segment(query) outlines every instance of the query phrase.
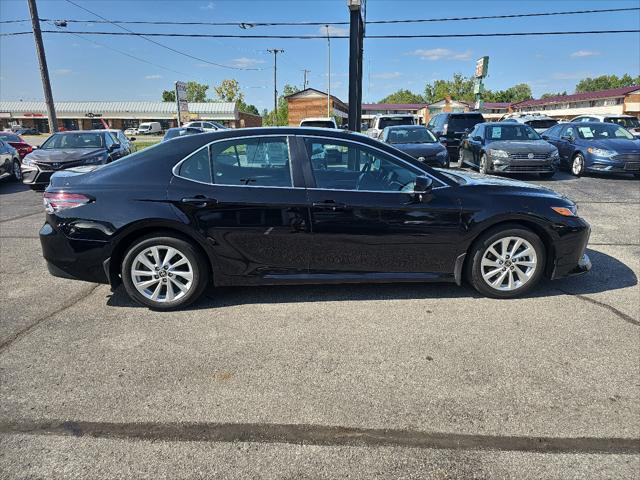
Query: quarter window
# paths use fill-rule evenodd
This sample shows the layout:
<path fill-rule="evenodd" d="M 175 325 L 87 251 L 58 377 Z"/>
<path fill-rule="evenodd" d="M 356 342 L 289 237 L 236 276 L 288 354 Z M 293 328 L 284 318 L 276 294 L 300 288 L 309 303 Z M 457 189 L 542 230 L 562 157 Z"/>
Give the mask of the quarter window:
<path fill-rule="evenodd" d="M 206 147 L 195 152 L 184 161 L 180 166 L 179 175 L 184 178 L 204 183 L 211 183 L 211 168 L 209 158 L 209 149 Z"/>
<path fill-rule="evenodd" d="M 383 154 L 354 144 L 316 139 L 306 138 L 305 142 L 308 154 L 311 159 L 315 181 L 318 188 L 327 189 L 373 191 L 412 191 L 416 177 L 424 173 Z"/>
<path fill-rule="evenodd" d="M 292 187 L 288 144 L 285 137 L 267 137 L 265 138 L 252 138 L 215 143 L 211 145 L 211 150 L 213 170 L 213 182 L 217 184 L 283 187 Z"/>

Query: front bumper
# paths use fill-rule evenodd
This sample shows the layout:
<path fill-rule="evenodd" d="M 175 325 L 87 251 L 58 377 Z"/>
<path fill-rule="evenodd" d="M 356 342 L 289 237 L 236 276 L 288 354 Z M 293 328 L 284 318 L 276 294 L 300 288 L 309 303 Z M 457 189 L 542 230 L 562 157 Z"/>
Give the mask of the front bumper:
<path fill-rule="evenodd" d="M 489 157 L 491 167 L 491 171 L 498 173 L 550 173 L 558 170 L 559 162 L 558 160 L 535 160 L 531 161 L 527 160 L 516 160 L 500 157 Z"/>
<path fill-rule="evenodd" d="M 568 277 L 583 274 L 591 270 L 591 261 L 586 253 L 586 249 L 591 231 L 590 225 L 580 217 L 576 217 L 573 225 L 559 227 L 556 232 L 560 238 L 554 245 L 554 261 L 550 279 L 555 279 Z"/>
<path fill-rule="evenodd" d="M 586 161 L 585 170 L 589 172 L 600 173 L 625 173 L 636 174 L 640 173 L 640 156 L 637 160 L 621 161 L 592 157 L 590 161 Z"/>
<path fill-rule="evenodd" d="M 23 184 L 33 187 L 45 187 L 49 184 L 53 171 L 42 171 L 38 166 L 34 165 L 29 165 L 21 164 L 22 178 Z"/>

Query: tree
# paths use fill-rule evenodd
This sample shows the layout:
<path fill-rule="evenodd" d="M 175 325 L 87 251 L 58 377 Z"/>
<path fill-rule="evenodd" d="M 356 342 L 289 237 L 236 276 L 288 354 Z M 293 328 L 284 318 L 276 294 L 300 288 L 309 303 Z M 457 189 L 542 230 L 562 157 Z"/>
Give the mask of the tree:
<path fill-rule="evenodd" d="M 406 89 L 401 89 L 381 99 L 378 103 L 409 103 L 407 104 L 416 103 L 425 103 L 425 99 L 420 95 L 412 92 Z"/>
<path fill-rule="evenodd" d="M 187 101 L 191 103 L 201 103 L 207 101 L 206 94 L 207 89 L 208 91 L 209 86 L 205 84 L 201 84 L 197 82 L 193 81 L 188 81 L 186 87 Z M 165 102 L 176 102 L 175 91 L 171 90 L 164 90 L 162 93 L 162 100 Z"/>
<path fill-rule="evenodd" d="M 256 115 L 260 115 L 260 114 L 256 106 L 252 104 L 246 104 L 248 105 L 244 105 L 244 109 L 240 111 L 244 111 L 244 112 Z"/>
<path fill-rule="evenodd" d="M 487 90 L 483 95 L 483 100 L 491 102 L 506 102 L 513 103 L 518 102 L 532 98 L 532 92 L 530 86 L 524 83 L 521 83 L 508 88 L 504 90 L 495 91 Z"/>
<path fill-rule="evenodd" d="M 295 93 L 301 90 L 297 86 L 286 84 L 283 89 L 282 94 L 278 97 L 277 110 L 275 116 L 273 110 L 269 112 L 266 116 L 263 116 L 263 121 L 264 125 L 278 126 L 287 125 L 288 123 L 288 105 L 286 97 Z"/>
<path fill-rule="evenodd" d="M 425 88 L 424 98 L 428 104 L 441 100 L 447 96 L 451 96 L 454 100 L 473 101 L 475 97 L 473 91 L 474 80 L 470 77 L 465 77 L 459 73 L 455 73 L 452 80 L 436 80 L 432 83 L 427 83 Z"/>
<path fill-rule="evenodd" d="M 635 77 L 635 78 L 628 74 L 625 74 L 619 78 L 617 75 L 604 75 L 594 78 L 588 77 L 579 81 L 574 91 L 577 93 L 589 92 L 591 91 L 624 87 L 640 84 L 640 76 Z"/>
<path fill-rule="evenodd" d="M 566 90 L 562 92 L 552 93 L 554 92 L 549 92 L 542 94 L 540 98 L 543 99 L 550 98 L 554 97 L 567 95 L 567 91 Z"/>
<path fill-rule="evenodd" d="M 240 90 L 240 86 L 238 81 L 234 79 L 223 79 L 219 86 L 214 87 L 217 97 L 220 101 L 227 102 L 244 102 L 244 95 Z"/>

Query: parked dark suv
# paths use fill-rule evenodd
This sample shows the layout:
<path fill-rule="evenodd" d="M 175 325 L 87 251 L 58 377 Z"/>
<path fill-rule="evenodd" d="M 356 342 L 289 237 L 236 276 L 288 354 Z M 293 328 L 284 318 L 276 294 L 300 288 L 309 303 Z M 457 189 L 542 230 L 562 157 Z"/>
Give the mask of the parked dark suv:
<path fill-rule="evenodd" d="M 449 112 L 438 114 L 431 118 L 427 126 L 440 142 L 445 145 L 449 153 L 450 161 L 457 161 L 460 142 L 464 134 L 472 130 L 476 124 L 486 121 L 480 113 L 475 112 L 463 113 L 453 113 Z"/>

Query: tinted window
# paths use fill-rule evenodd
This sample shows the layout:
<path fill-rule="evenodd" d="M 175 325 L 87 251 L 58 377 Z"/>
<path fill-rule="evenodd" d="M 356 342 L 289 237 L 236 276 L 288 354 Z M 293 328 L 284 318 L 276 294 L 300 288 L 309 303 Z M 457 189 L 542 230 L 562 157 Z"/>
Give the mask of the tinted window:
<path fill-rule="evenodd" d="M 449 119 L 448 126 L 448 132 L 462 132 L 466 130 L 474 127 L 475 125 L 484 121 L 483 117 L 480 115 L 451 115 Z"/>
<path fill-rule="evenodd" d="M 492 141 L 511 140 L 537 140 L 541 138 L 538 133 L 530 127 L 526 125 L 512 124 L 507 124 L 505 125 L 486 125 L 485 128 L 486 133 L 485 138 Z"/>
<path fill-rule="evenodd" d="M 400 125 L 411 125 L 415 123 L 412 117 L 404 117 L 398 116 L 400 117 L 383 117 L 379 119 L 378 129 L 383 129 L 386 127 Z"/>
<path fill-rule="evenodd" d="M 574 127 L 570 126 L 566 127 L 562 134 L 562 136 L 575 137 L 575 132 Z"/>
<path fill-rule="evenodd" d="M 525 122 L 526 124 L 535 129 L 547 129 L 557 124 L 557 121 L 552 119 L 542 119 L 540 120 L 533 120 Z"/>
<path fill-rule="evenodd" d="M 334 126 L 333 122 L 327 121 L 323 121 L 319 120 L 317 121 L 305 121 L 301 122 L 301 126 L 308 127 L 329 128 L 334 128 Z"/>
<path fill-rule="evenodd" d="M 424 173 L 382 153 L 368 148 L 349 143 L 330 140 L 306 138 L 305 142 L 307 150 L 312 162 L 313 171 L 317 187 L 325 189 L 382 191 L 412 191 L 416 176 Z"/>
<path fill-rule="evenodd" d="M 389 129 L 387 137 L 387 142 L 392 144 L 421 143 L 434 143 L 436 140 L 432 133 L 424 127 L 413 127 L 411 128 L 397 128 Z"/>
<path fill-rule="evenodd" d="M 108 148 L 112 146 L 116 142 L 113 137 L 110 133 L 106 133 L 108 134 L 105 134 L 105 146 Z"/>
<path fill-rule="evenodd" d="M 14 134 L 9 134 L 2 132 L 0 132 L 0 140 L 6 141 L 9 142 L 21 142 L 21 141 L 20 137 Z"/>
<path fill-rule="evenodd" d="M 604 119 L 605 122 L 612 123 L 622 126 L 626 128 L 635 128 L 640 127 L 640 122 L 637 118 L 627 117 L 608 117 Z"/>
<path fill-rule="evenodd" d="M 545 135 L 555 137 L 559 136 L 559 133 L 562 128 L 562 125 L 555 125 L 555 126 L 549 129 L 545 134 Z"/>
<path fill-rule="evenodd" d="M 182 177 L 204 183 L 210 183 L 212 182 L 208 148 L 205 147 L 197 151 L 187 158 L 181 165 L 178 173 Z"/>
<path fill-rule="evenodd" d="M 211 145 L 214 183 L 228 185 L 274 186 L 279 187 L 288 187 L 292 186 L 290 167 L 288 144 L 285 137 L 266 137 L 264 138 L 251 138 L 215 143 Z"/>

